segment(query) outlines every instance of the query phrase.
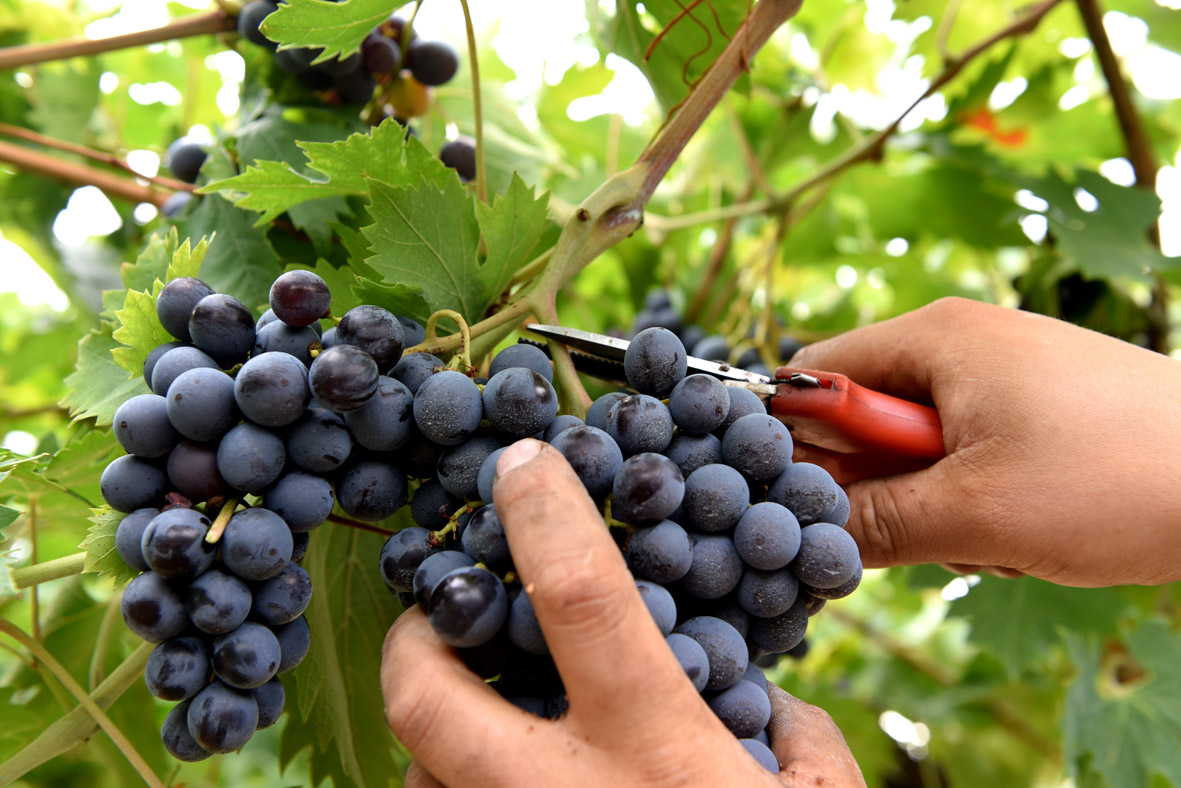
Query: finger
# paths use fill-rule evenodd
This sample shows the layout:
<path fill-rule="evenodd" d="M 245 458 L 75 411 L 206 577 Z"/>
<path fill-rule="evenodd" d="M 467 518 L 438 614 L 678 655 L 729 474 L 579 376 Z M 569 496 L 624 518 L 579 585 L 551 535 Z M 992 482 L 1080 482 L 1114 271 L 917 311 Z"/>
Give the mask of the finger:
<path fill-rule="evenodd" d="M 416 760 L 411 763 L 407 771 L 403 784 L 403 788 L 447 788 L 437 780 Z"/>
<path fill-rule="evenodd" d="M 396 737 L 414 754 L 421 767 L 446 785 L 515 785 L 514 765 L 530 753 L 557 746 L 550 724 L 513 707 L 465 666 L 456 653 L 434 634 L 424 614 L 416 608 L 401 615 L 388 632 L 383 649 L 381 682 L 389 725 Z M 464 758 L 455 757 L 455 736 L 462 735 Z"/>
<path fill-rule="evenodd" d="M 772 710 L 768 731 L 772 750 L 781 765 L 781 776 L 788 786 L 825 786 L 829 788 L 864 788 L 866 784 L 856 761 L 846 743 L 842 733 L 827 713 L 790 695 L 774 684 L 769 684 L 768 689 Z"/>
<path fill-rule="evenodd" d="M 509 541 L 516 569 L 528 593 L 567 692 L 573 714 L 582 711 L 594 716 L 614 714 L 627 720 L 627 730 L 657 726 L 651 718 L 700 713 L 703 708 L 642 601 L 620 551 L 592 500 L 561 453 L 544 443 L 528 439 L 510 446 L 499 460 L 493 496 Z M 642 723 L 636 716 L 638 710 L 650 718 Z M 637 703 L 641 698 L 661 699 L 657 702 Z"/>

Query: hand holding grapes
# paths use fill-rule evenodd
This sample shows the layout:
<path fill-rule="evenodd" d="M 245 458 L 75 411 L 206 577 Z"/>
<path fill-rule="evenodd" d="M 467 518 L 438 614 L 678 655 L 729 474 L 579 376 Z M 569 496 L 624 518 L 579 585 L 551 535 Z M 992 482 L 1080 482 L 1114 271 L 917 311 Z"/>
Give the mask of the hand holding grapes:
<path fill-rule="evenodd" d="M 842 372 L 861 384 L 914 400 L 934 403 L 942 420 L 947 457 L 924 471 L 856 482 L 846 488 L 853 510 L 848 524 L 867 567 L 935 562 L 968 567 L 987 566 L 1008 574 L 1024 573 L 1066 585 L 1156 584 L 1181 579 L 1176 557 L 1181 541 L 1181 456 L 1176 443 L 1181 430 L 1181 362 L 1057 320 L 960 299 L 945 299 L 922 309 L 809 346 L 795 355 L 790 366 Z M 823 458 L 796 456 L 821 464 Z"/>
<path fill-rule="evenodd" d="M 410 610 L 393 625 L 385 643 L 382 682 L 391 729 L 418 759 L 406 782 L 411 786 L 627 785 L 825 785 L 837 788 L 865 785 L 842 736 L 825 713 L 772 688 L 771 746 L 783 768 L 778 781 L 753 760 L 694 690 L 648 613 L 621 555 L 580 481 L 556 449 L 527 439 L 506 450 L 499 460 L 495 497 L 520 577 L 528 590 L 569 697 L 569 712 L 557 721 L 539 719 L 511 705 L 467 668 L 456 652 L 437 638 L 421 611 Z"/>

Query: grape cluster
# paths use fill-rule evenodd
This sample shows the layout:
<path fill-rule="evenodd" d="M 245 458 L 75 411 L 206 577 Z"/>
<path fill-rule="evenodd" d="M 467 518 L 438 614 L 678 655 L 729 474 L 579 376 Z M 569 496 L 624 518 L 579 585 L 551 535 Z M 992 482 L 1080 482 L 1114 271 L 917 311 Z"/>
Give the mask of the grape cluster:
<path fill-rule="evenodd" d="M 389 95 L 394 114 L 404 119 L 424 114 L 429 106 L 429 87 L 443 85 L 454 77 L 458 69 L 458 56 L 454 49 L 444 42 L 420 40 L 400 17 L 392 16 L 369 33 L 358 52 L 342 59 L 336 58 L 313 64 L 323 51 L 317 48 L 300 48 L 277 51 L 277 44 L 264 36 L 260 30 L 261 23 L 280 6 L 273 0 L 252 0 L 241 9 L 238 18 L 238 33 L 248 41 L 274 51 L 275 64 L 281 69 L 293 75 L 310 91 L 331 91 L 341 103 L 363 106 L 371 100 L 378 85 L 393 82 Z"/>
<path fill-rule="evenodd" d="M 247 306 L 192 277 L 169 280 L 156 299 L 159 322 L 176 340 L 155 348 L 144 362 L 143 377 L 154 393 L 133 396 L 119 407 L 112 422 L 115 436 L 127 453 L 108 464 L 99 480 L 102 496 L 114 510 L 125 513 L 115 532 L 116 551 L 129 566 L 142 572 L 129 583 L 122 598 L 122 614 L 131 631 L 157 645 L 145 669 L 146 684 L 156 697 L 180 702 L 169 714 L 161 733 L 167 750 L 187 762 L 240 748 L 255 730 L 275 723 L 284 706 L 284 690 L 276 675 L 295 668 L 309 651 L 310 633 L 304 613 L 312 594 L 311 578 L 301 566 L 312 530 L 327 520 L 336 499 L 333 484 L 325 475 L 348 461 L 353 447 L 342 418 L 313 401 L 309 380 L 319 380 L 314 355 L 323 362 L 331 337 L 321 337 L 320 319 L 329 314 L 330 294 L 322 279 L 309 271 L 291 271 L 279 277 L 270 288 L 271 308 L 256 322 Z M 361 320 L 351 312 L 328 335 L 349 328 L 349 341 L 367 341 L 387 364 L 401 355 L 403 323 L 374 325 L 368 312 Z M 249 494 L 255 505 L 238 510 Z"/>
<path fill-rule="evenodd" d="M 440 638 L 457 649 L 467 664 L 512 703 L 541 716 L 560 716 L 566 698 L 527 593 L 515 580 L 511 551 L 492 496 L 495 467 L 503 446 L 527 435 L 545 440 L 565 456 L 615 532 L 646 605 L 688 677 L 721 720 L 768 769 L 779 772 L 765 733 L 771 710 L 760 662 L 800 647 L 811 616 L 829 600 L 849 595 L 861 581 L 861 563 L 856 544 L 843 528 L 849 513 L 848 497 L 821 467 L 792 461 L 792 436 L 749 389 L 728 387 L 709 375 L 687 375 L 686 350 L 674 333 L 653 327 L 635 336 L 625 356 L 626 377 L 636 393 L 614 392 L 595 400 L 584 421 L 558 413 L 551 366 L 543 353 L 528 345 L 510 347 L 494 357 L 483 388 L 456 371 L 430 372 L 421 361 L 412 406 L 414 425 L 426 440 L 407 448 L 402 466 L 426 478 L 409 503 L 416 524 L 389 537 L 378 562 L 386 583 L 405 605 L 420 604 Z"/>
<path fill-rule="evenodd" d="M 708 334 L 704 328 L 695 324 L 685 324 L 682 317 L 676 309 L 668 292 L 663 290 L 655 290 L 646 295 L 644 308 L 636 314 L 631 331 L 632 336 L 648 328 L 659 327 L 665 328 L 677 334 L 690 356 L 720 363 L 730 363 L 737 367 L 773 378 L 775 372 L 764 363 L 758 348 L 744 342 L 736 348 L 721 334 Z M 786 334 L 781 334 L 774 349 L 776 357 L 785 363 L 804 345 L 799 340 Z M 753 339 L 753 334 L 747 339 Z"/>

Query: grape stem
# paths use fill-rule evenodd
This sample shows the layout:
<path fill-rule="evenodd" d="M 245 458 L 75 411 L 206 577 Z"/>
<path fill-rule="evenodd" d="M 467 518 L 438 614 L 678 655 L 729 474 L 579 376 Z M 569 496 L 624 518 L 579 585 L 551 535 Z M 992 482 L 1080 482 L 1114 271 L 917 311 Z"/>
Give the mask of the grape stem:
<path fill-rule="evenodd" d="M 464 15 L 472 85 L 475 132 L 476 191 L 478 199 L 487 204 L 487 184 L 484 153 L 482 105 L 475 33 L 467 0 L 460 0 Z"/>
<path fill-rule="evenodd" d="M 458 527 L 458 521 L 461 516 L 483 505 L 482 502 L 466 502 L 461 506 L 448 518 L 448 523 L 442 528 L 431 533 L 430 541 L 433 546 L 438 546 L 444 544 L 447 535 L 454 533 Z"/>
<path fill-rule="evenodd" d="M 223 505 L 217 516 L 205 537 L 206 542 L 212 544 L 218 543 L 221 538 L 241 499 L 237 498 L 231 498 Z"/>
<path fill-rule="evenodd" d="M 423 344 L 438 341 L 437 332 L 438 319 L 447 318 L 455 322 L 459 328 L 460 352 L 451 362 L 451 368 L 471 369 L 472 365 L 471 360 L 471 331 L 462 315 L 453 310 L 445 309 L 437 311 L 430 316 L 425 329 L 426 337 Z"/>
<path fill-rule="evenodd" d="M 71 555 L 11 570 L 10 574 L 14 585 L 18 589 L 32 587 L 45 582 L 82 573 L 84 569 L 86 557 L 86 552 L 79 552 Z"/>
<path fill-rule="evenodd" d="M 153 788 L 165 788 L 163 784 L 131 743 L 98 703 L 82 688 L 65 667 L 37 641 L 8 621 L 0 619 L 0 631 L 8 635 L 30 651 L 39 662 L 47 667 L 54 675 L 69 691 L 92 718 L 103 730 L 141 776 L 147 785 Z"/>
<path fill-rule="evenodd" d="M 371 524 L 361 522 L 330 513 L 326 521 L 337 524 L 386 536 L 391 536 L 394 532 Z"/>
<path fill-rule="evenodd" d="M 98 39 L 82 38 L 17 46 L 0 49 L 0 70 L 8 69 L 73 57 L 94 55 L 105 52 L 199 35 L 232 30 L 236 28 L 236 19 L 219 9 L 202 14 L 193 15 L 174 20 L 161 27 Z"/>

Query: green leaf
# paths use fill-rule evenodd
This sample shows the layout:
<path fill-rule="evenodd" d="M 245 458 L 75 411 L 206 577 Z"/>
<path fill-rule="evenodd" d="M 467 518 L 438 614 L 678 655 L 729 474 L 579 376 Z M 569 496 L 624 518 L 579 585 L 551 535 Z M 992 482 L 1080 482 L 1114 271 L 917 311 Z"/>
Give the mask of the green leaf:
<path fill-rule="evenodd" d="M 140 573 L 125 563 L 116 550 L 115 537 L 118 525 L 126 515 L 114 510 L 109 506 L 105 505 L 99 508 L 91 508 L 89 519 L 91 524 L 84 540 L 77 547 L 85 552 L 84 572 L 93 573 L 112 578 L 116 586 L 122 586 Z"/>
<path fill-rule="evenodd" d="M 70 417 L 76 420 L 94 418 L 99 427 L 110 425 L 119 406 L 132 396 L 150 392 L 142 377 L 142 365 L 133 377 L 129 378 L 126 371 L 116 363 L 112 353 L 119 345 L 112 336 L 110 325 L 104 325 L 100 330 L 93 330 L 82 338 L 78 344 L 76 369 L 66 378 L 67 392 L 60 405 L 68 409 Z"/>
<path fill-rule="evenodd" d="M 1036 669 L 1051 649 L 1061 642 L 1061 631 L 1102 636 L 1114 632 L 1119 618 L 1126 609 L 1126 601 L 1113 589 L 1091 589 L 1069 588 L 1028 577 L 1012 580 L 987 577 L 966 596 L 952 605 L 952 613 L 967 617 L 972 625 L 972 641 L 995 654 L 1010 677 L 1017 678 L 1022 671 Z"/>
<path fill-rule="evenodd" d="M 121 267 L 121 276 L 125 288 L 129 290 L 150 291 L 156 280 L 164 280 L 167 276 L 168 268 L 174 257 L 179 244 L 176 228 L 172 226 L 167 233 L 157 231 L 150 236 L 146 245 L 137 257 L 134 263 L 123 263 Z"/>
<path fill-rule="evenodd" d="M 265 224 L 296 205 L 315 199 L 345 196 L 368 196 L 370 179 L 390 185 L 415 185 L 421 176 L 438 185 L 454 175 L 412 135 L 408 138 L 404 128 L 390 118 L 366 134 L 357 133 L 337 142 L 298 142 L 307 159 L 306 164 L 297 165 L 265 160 L 256 162 L 239 175 L 211 183 L 200 189 L 199 193 L 223 192 L 240 208 L 263 212 L 257 224 Z"/>
<path fill-rule="evenodd" d="M 359 302 L 379 306 L 397 315 L 411 318 L 425 326 L 433 310 L 416 287 L 400 283 L 387 285 L 365 277 L 358 277 L 357 283 L 353 288 L 353 294 Z M 445 328 L 450 323 L 445 323 L 444 329 L 440 329 L 440 334 L 445 333 Z"/>
<path fill-rule="evenodd" d="M 187 239 L 176 248 L 166 272 L 165 282 L 184 277 L 197 277 L 200 271 L 205 256 L 211 243 L 216 236 L 215 232 L 210 238 L 202 238 L 195 248 L 191 246 L 191 239 Z M 172 227 L 172 237 L 175 241 L 176 233 L 176 228 Z"/>
<path fill-rule="evenodd" d="M 174 340 L 163 327 L 155 310 L 155 301 L 164 284 L 157 280 L 150 293 L 145 291 L 128 291 L 123 308 L 115 313 L 120 325 L 113 333 L 113 338 L 122 345 L 113 349 L 112 354 L 117 364 L 132 375 L 142 375 L 144 363 L 149 353 L 160 345 Z"/>
<path fill-rule="evenodd" d="M 453 177 L 440 189 L 422 180 L 417 188 L 392 187 L 378 182 L 372 183 L 370 214 L 376 223 L 361 230 L 375 251 L 367 262 L 387 283 L 405 285 L 418 289 L 431 310 L 452 309 L 459 312 L 470 322 L 478 320 L 488 302 L 489 290 L 477 258 L 480 229 L 473 210 L 474 197 Z"/>
<path fill-rule="evenodd" d="M 93 59 L 77 59 L 64 63 L 58 63 L 36 69 L 36 90 L 29 92 L 35 103 L 28 119 L 33 126 L 49 137 L 79 143 L 87 141 L 90 118 L 98 102 L 99 93 L 97 89 L 102 70 Z M 85 69 L 80 70 L 74 66 L 79 65 Z"/>
<path fill-rule="evenodd" d="M 383 543 L 381 536 L 329 524 L 314 536 L 303 566 L 311 575 L 315 590 L 306 615 L 312 635 L 311 651 L 303 663 L 284 678 L 289 705 L 294 707 L 281 739 L 280 760 L 285 767 L 303 749 L 310 749 L 311 786 L 329 777 L 337 787 L 382 788 L 400 784 L 400 772 L 391 755 L 396 744 L 386 721 L 382 696 L 377 684 L 385 632 L 401 609 L 373 567 Z"/>
<path fill-rule="evenodd" d="M 1157 619 L 1147 619 L 1127 637 L 1127 645 L 1135 659 L 1130 664 L 1144 670 L 1145 674 L 1127 681 L 1128 660 L 1104 659 L 1096 636 L 1072 633 L 1067 638 L 1069 651 L 1080 672 L 1068 689 L 1063 720 L 1063 733 L 1068 773 L 1081 784 L 1101 784 L 1116 788 L 1155 785 L 1154 778 L 1160 776 L 1171 785 L 1181 785 L 1181 760 L 1178 755 L 1181 732 L 1181 664 L 1176 657 L 1181 651 L 1181 637 Z"/>
<path fill-rule="evenodd" d="M 4 541 L 5 538 L 3 533 L 4 529 L 11 525 L 21 515 L 21 511 L 4 506 L 0 506 L 0 542 Z"/>
<path fill-rule="evenodd" d="M 0 552 L 0 600 L 14 596 L 18 593 L 9 573 L 9 567 L 15 563 L 6 552 Z M 0 544 L 7 540 L 3 531 L 21 516 L 22 511 L 5 506 L 0 506 Z"/>
<path fill-rule="evenodd" d="M 267 16 L 260 28 L 265 36 L 281 43 L 280 49 L 300 47 L 321 47 L 325 51 L 314 60 L 313 64 L 337 57 L 346 57 L 359 49 L 361 43 L 373 28 L 384 22 L 401 3 L 390 0 L 347 0 L 338 4 L 325 0 L 290 0 L 280 6 L 278 11 Z"/>
<path fill-rule="evenodd" d="M 534 189 L 526 186 L 520 178 L 514 175 L 506 195 L 496 197 L 491 206 L 481 202 L 476 202 L 476 216 L 488 249 L 488 255 L 481 268 L 490 295 L 495 296 L 504 291 L 515 272 L 532 258 L 534 249 L 548 225 L 548 193 L 534 198 Z"/>

